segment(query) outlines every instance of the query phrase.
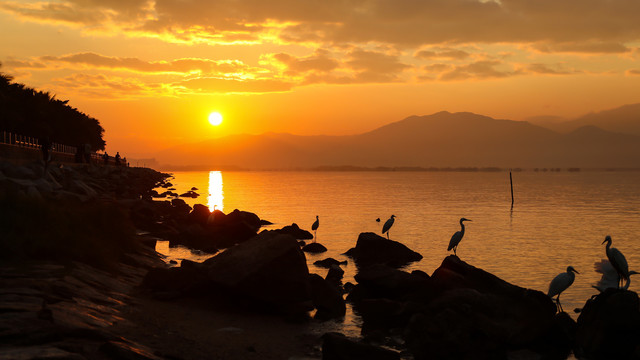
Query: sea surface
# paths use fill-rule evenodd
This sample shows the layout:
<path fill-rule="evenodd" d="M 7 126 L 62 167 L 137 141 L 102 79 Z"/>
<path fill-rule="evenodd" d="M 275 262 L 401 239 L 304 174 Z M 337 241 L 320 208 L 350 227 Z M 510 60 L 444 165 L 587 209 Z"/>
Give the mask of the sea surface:
<path fill-rule="evenodd" d="M 312 262 L 329 257 L 348 261 L 344 282 L 353 280 L 356 270 L 352 261 L 342 254 L 355 245 L 360 232 L 381 232 L 382 225 L 393 214 L 396 218 L 390 233 L 391 239 L 402 243 L 423 255 L 423 259 L 406 267 L 408 271 L 419 269 L 431 274 L 451 252 L 447 248 L 451 235 L 460 229 L 459 220 L 462 216 L 473 221 L 466 223 L 466 233 L 456 252 L 461 259 L 516 285 L 547 292 L 550 281 L 570 265 L 579 271 L 574 284 L 562 294 L 561 301 L 566 312 L 580 307 L 598 291 L 591 287 L 601 278 L 594 270 L 594 263 L 606 258 L 603 242 L 606 235 L 612 236 L 614 246 L 624 253 L 632 270 L 640 271 L 640 172 L 586 171 L 573 172 L 561 171 L 525 171 L 513 173 L 514 204 L 512 209 L 509 172 L 252 172 L 175 172 L 171 180 L 179 194 L 196 187 L 201 196 L 195 199 L 184 198 L 189 204 L 202 203 L 227 213 L 237 209 L 253 212 L 275 224 L 266 228 L 277 228 L 294 223 L 309 231 L 318 214 L 320 221 L 316 240 L 329 248 L 327 253 L 307 256 L 310 271 L 325 276 L 327 270 L 315 266 Z M 181 248 L 169 248 L 167 242 L 159 242 L 157 250 L 173 259 L 205 260 L 206 256 Z M 358 318 L 349 313 L 343 325 L 356 332 Z M 631 282 L 630 289 L 636 291 L 640 288 L 640 277 Z"/>

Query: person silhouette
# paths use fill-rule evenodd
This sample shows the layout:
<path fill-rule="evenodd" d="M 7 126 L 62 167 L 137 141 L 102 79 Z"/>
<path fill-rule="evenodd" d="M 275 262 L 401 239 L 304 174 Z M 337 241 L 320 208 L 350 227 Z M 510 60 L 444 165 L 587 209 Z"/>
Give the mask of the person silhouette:
<path fill-rule="evenodd" d="M 104 164 L 107 165 L 108 165 L 109 157 L 107 152 L 105 150 L 104 156 L 103 154 Z"/>
<path fill-rule="evenodd" d="M 121 158 L 119 152 L 117 152 L 115 156 L 115 165 L 118 166 L 120 165 L 120 162 Z"/>

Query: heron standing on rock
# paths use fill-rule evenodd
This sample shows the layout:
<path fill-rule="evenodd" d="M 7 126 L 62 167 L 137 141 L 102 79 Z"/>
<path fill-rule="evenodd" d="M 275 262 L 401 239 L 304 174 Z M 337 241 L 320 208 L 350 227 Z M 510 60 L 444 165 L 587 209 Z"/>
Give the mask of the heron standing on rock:
<path fill-rule="evenodd" d="M 555 300 L 557 306 L 561 313 L 563 311 L 562 307 L 559 299 L 560 294 L 570 286 L 574 282 L 575 278 L 575 273 L 580 273 L 571 266 L 568 266 L 566 272 L 561 273 L 554 278 L 549 285 L 548 296 L 552 298 L 555 296 L 557 296 Z"/>
<path fill-rule="evenodd" d="M 450 240 L 447 251 L 448 250 L 449 251 L 453 249 L 454 251 L 454 255 L 458 256 L 457 255 L 456 252 L 458 244 L 460 243 L 464 235 L 465 231 L 464 221 L 473 221 L 462 217 L 459 222 L 461 226 L 461 230 L 454 233 Z"/>
<path fill-rule="evenodd" d="M 317 233 L 316 233 L 319 226 L 319 217 L 320 216 L 316 215 L 316 219 L 314 223 L 313 223 L 311 228 L 314 232 L 314 241 L 312 242 L 316 242 Z"/>
<path fill-rule="evenodd" d="M 620 283 L 620 278 L 617 271 L 611 264 L 608 260 L 602 259 L 602 260 L 594 264 L 594 270 L 598 273 L 602 274 L 600 280 L 594 285 L 592 287 L 603 293 L 607 288 L 618 288 Z M 622 288 L 623 290 L 627 290 L 630 285 L 630 276 L 639 273 L 633 270 L 629 272 L 629 276 L 626 282 Z"/>
<path fill-rule="evenodd" d="M 611 236 L 607 235 L 604 240 L 602 244 L 607 243 L 606 248 L 606 254 L 609 261 L 618 273 L 619 279 L 618 287 L 620 287 L 620 281 L 629 279 L 629 270 L 627 261 L 624 255 L 617 249 L 611 247 L 612 241 Z"/>
<path fill-rule="evenodd" d="M 382 230 L 382 234 L 383 234 L 387 233 L 387 237 L 389 240 L 389 231 L 390 229 L 394 223 L 395 215 L 391 215 L 391 217 L 387 220 L 383 226 Z"/>

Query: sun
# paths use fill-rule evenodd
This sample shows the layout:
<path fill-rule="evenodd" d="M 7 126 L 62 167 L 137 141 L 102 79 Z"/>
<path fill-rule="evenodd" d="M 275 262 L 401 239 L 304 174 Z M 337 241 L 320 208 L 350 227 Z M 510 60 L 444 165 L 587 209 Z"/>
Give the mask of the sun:
<path fill-rule="evenodd" d="M 217 126 L 221 124 L 223 119 L 221 114 L 218 112 L 211 112 L 213 113 L 209 114 L 208 119 L 209 123 L 214 126 Z"/>

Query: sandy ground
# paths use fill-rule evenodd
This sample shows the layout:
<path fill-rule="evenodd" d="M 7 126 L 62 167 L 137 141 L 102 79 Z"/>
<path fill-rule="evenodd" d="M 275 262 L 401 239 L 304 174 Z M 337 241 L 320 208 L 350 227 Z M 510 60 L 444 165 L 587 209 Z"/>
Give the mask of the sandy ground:
<path fill-rule="evenodd" d="M 119 323 L 113 330 L 121 336 L 136 341 L 153 349 L 157 355 L 168 358 L 185 359 L 321 359 L 321 336 L 326 332 L 339 330 L 339 323 L 333 321 L 321 322 L 313 320 L 303 323 L 292 323 L 274 315 L 254 313 L 209 303 L 202 299 L 183 299 L 167 301 L 152 299 L 145 296 L 138 298 L 135 304 L 125 307 L 122 314 L 127 321 Z"/>

